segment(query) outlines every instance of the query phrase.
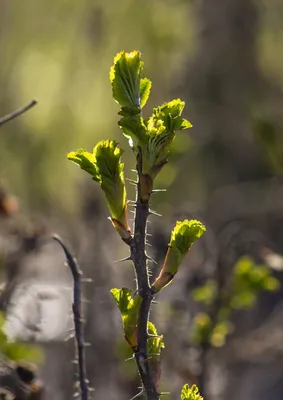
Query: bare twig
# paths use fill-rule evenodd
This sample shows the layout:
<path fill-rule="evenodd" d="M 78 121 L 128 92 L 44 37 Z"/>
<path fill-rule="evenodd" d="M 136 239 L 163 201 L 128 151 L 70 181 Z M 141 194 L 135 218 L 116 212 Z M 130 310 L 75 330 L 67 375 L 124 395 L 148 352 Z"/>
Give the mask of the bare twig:
<path fill-rule="evenodd" d="M 86 344 L 84 338 L 83 326 L 82 309 L 82 299 L 81 286 L 82 278 L 81 280 L 82 273 L 80 269 L 76 259 L 72 256 L 70 252 L 62 240 L 58 235 L 54 235 L 53 237 L 61 246 L 64 252 L 70 269 L 73 276 L 74 285 L 73 290 L 73 303 L 72 307 L 74 320 L 75 329 L 75 333 L 77 348 L 78 357 L 79 375 L 79 380 L 81 392 L 81 396 L 82 400 L 87 400 L 89 390 L 86 375 L 86 371 L 85 348 Z"/>
<path fill-rule="evenodd" d="M 153 297 L 150 285 L 147 264 L 147 257 L 145 249 L 146 237 L 146 225 L 149 212 L 149 204 L 142 201 L 141 196 L 141 168 L 142 162 L 140 153 L 137 160 L 138 181 L 137 185 L 136 208 L 134 230 L 134 235 L 130 243 L 131 253 L 131 257 L 134 265 L 137 283 L 137 290 L 142 299 L 139 311 L 137 329 L 137 350 L 135 353 L 135 357 L 141 379 L 143 385 L 143 389 L 147 396 L 147 400 L 159 400 L 159 394 L 155 385 L 148 361 L 147 342 L 149 336 L 148 335 L 147 327 L 149 318 L 150 307 Z"/>
<path fill-rule="evenodd" d="M 1 118 L 0 119 L 0 126 L 6 123 L 23 114 L 33 107 L 37 104 L 37 102 L 36 100 L 32 100 L 29 104 L 23 107 L 18 109 L 7 115 Z"/>

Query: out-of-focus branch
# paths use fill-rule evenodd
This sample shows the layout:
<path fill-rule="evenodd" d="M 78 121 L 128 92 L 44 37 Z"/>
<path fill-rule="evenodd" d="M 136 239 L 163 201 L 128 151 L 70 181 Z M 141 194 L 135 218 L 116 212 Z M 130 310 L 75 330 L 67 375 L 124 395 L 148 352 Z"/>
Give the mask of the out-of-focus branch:
<path fill-rule="evenodd" d="M 6 391 L 12 395 L 15 400 L 43 400 L 44 388 L 42 382 L 38 379 L 36 375 L 36 371 L 33 366 L 8 363 L 1 363 L 0 368 L 0 391 Z"/>
<path fill-rule="evenodd" d="M 74 320 L 78 359 L 79 373 L 79 380 L 81 392 L 81 400 L 88 400 L 88 382 L 86 376 L 85 344 L 83 327 L 82 308 L 81 280 L 82 273 L 80 269 L 76 259 L 72 256 L 70 252 L 62 240 L 58 235 L 54 235 L 53 237 L 61 246 L 65 254 L 67 261 L 69 267 L 73 276 L 74 285 L 73 288 L 73 303 L 72 307 Z"/>
<path fill-rule="evenodd" d="M 37 100 L 32 100 L 30 103 L 23 107 L 18 109 L 7 115 L 1 118 L 0 119 L 0 126 L 6 123 L 23 114 L 29 110 L 37 104 Z"/>

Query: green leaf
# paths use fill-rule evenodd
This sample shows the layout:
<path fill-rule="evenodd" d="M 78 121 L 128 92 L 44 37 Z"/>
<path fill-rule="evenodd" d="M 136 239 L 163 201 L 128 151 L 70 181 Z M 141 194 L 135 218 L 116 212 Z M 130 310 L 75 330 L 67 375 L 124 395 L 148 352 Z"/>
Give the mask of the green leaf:
<path fill-rule="evenodd" d="M 128 344 L 134 349 L 137 345 L 136 331 L 138 316 L 139 309 L 142 298 L 138 295 L 132 298 L 132 290 L 125 288 L 120 289 L 116 288 L 112 288 L 111 292 L 121 313 L 124 332 L 125 338 Z"/>
<path fill-rule="evenodd" d="M 164 263 L 161 271 L 159 275 L 153 284 L 153 288 L 156 292 L 158 291 L 170 283 L 173 278 L 178 271 L 180 265 L 193 243 L 199 238 L 201 237 L 206 230 L 205 226 L 200 222 L 196 220 L 185 220 L 181 222 L 179 220 L 176 225 L 171 234 L 171 239 L 168 248 Z"/>
<path fill-rule="evenodd" d="M 181 118 L 181 114 L 186 103 L 178 99 L 163 104 L 161 107 L 154 108 L 152 116 L 143 122 L 147 130 L 147 143 L 140 143 L 140 147 L 142 148 L 142 158 L 143 162 L 142 169 L 143 174 L 148 175 L 153 179 L 155 178 L 157 174 L 161 171 L 162 167 L 166 164 L 171 144 L 175 137 L 175 131 L 190 128 L 192 125 L 185 119 Z"/>
<path fill-rule="evenodd" d="M 152 82 L 147 78 L 142 78 L 140 81 L 140 106 L 142 109 L 145 105 L 149 97 L 152 84 Z"/>
<path fill-rule="evenodd" d="M 120 119 L 118 123 L 119 125 L 122 129 L 125 136 L 129 139 L 129 143 L 132 148 L 137 149 L 137 147 L 146 143 L 147 143 L 148 137 L 147 138 L 146 128 L 141 117 L 137 115 L 129 115 L 131 116 L 126 116 Z"/>
<path fill-rule="evenodd" d="M 121 106 L 121 107 L 138 108 L 140 107 L 140 75 L 143 68 L 143 64 L 141 61 L 141 52 L 135 51 L 128 53 L 122 51 L 115 56 L 114 60 L 114 64 L 110 70 L 110 80 L 112 85 L 113 97 Z"/>
<path fill-rule="evenodd" d="M 158 337 L 150 338 L 148 341 L 148 352 L 150 355 L 159 356 L 161 352 L 161 349 L 165 347 L 163 340 L 163 336 Z M 149 322 L 148 323 L 148 333 L 152 335 L 158 335 L 157 331 L 153 323 Z"/>
<path fill-rule="evenodd" d="M 90 153 L 83 149 L 79 149 L 75 152 L 72 152 L 68 153 L 67 157 L 68 159 L 76 164 L 81 167 L 81 169 L 89 173 L 95 181 L 99 181 L 99 178 L 97 169 L 95 163 L 94 155 Z"/>
<path fill-rule="evenodd" d="M 67 156 L 68 159 L 74 162 L 91 175 L 93 179 L 99 183 L 105 194 L 107 202 L 111 215 L 111 219 L 113 224 L 122 238 L 127 238 L 130 234 L 127 218 L 127 207 L 125 182 L 123 169 L 124 165 L 121 161 L 123 150 L 119 148 L 117 143 L 114 141 L 107 140 L 103 141 L 100 141 L 95 147 L 92 154 L 80 148 L 78 151 L 69 153 Z"/>
<path fill-rule="evenodd" d="M 160 124 L 160 120 L 165 127 L 168 132 L 172 132 L 177 130 L 186 129 L 192 127 L 191 123 L 181 117 L 185 104 L 185 102 L 179 99 L 175 99 L 160 106 L 154 109 L 152 117 L 150 119 L 150 126 L 156 127 L 156 125 Z"/>
<path fill-rule="evenodd" d="M 182 389 L 181 396 L 181 400 L 203 400 L 203 397 L 200 395 L 198 387 L 196 385 L 192 385 L 192 387 L 191 387 L 187 384 L 185 384 Z"/>

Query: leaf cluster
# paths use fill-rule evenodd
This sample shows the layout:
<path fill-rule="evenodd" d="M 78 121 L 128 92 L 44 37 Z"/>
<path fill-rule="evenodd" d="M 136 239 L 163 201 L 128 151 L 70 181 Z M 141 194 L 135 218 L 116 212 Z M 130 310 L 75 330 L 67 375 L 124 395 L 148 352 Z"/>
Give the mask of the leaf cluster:
<path fill-rule="evenodd" d="M 192 328 L 192 337 L 196 343 L 201 343 L 209 341 L 212 346 L 216 347 L 220 347 L 225 344 L 227 335 L 233 331 L 233 326 L 230 320 L 233 310 L 246 310 L 254 307 L 260 293 L 264 291 L 274 292 L 280 289 L 280 282 L 271 273 L 271 269 L 263 265 L 257 265 L 251 257 L 244 256 L 238 260 L 233 269 L 231 277 L 226 288 L 221 295 L 221 304 L 217 314 L 215 323 L 212 320 L 209 311 L 200 313 L 196 315 Z M 218 295 L 217 290 L 217 284 L 215 280 L 209 279 L 204 286 L 195 289 L 192 293 L 194 300 L 202 304 L 208 309 L 214 305 Z"/>

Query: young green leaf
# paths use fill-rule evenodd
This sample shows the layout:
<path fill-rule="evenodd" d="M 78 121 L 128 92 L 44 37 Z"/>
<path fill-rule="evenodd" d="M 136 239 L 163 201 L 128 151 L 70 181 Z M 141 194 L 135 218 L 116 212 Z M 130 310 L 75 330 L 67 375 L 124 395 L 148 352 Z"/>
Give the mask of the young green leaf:
<path fill-rule="evenodd" d="M 135 350 L 137 345 L 137 340 L 136 333 L 138 316 L 139 308 L 142 298 L 138 295 L 132 298 L 132 290 L 125 288 L 120 289 L 114 288 L 110 290 L 113 296 L 121 313 L 125 339 L 132 349 Z"/>
<path fill-rule="evenodd" d="M 78 149 L 78 150 L 74 152 L 70 152 L 67 156 L 68 159 L 76 164 L 81 167 L 81 169 L 87 172 L 91 175 L 94 180 L 99 182 L 99 175 L 95 162 L 94 155 L 90 153 L 83 149 Z"/>
<path fill-rule="evenodd" d="M 135 51 L 128 53 L 122 51 L 115 56 L 114 60 L 114 64 L 110 70 L 110 80 L 112 85 L 113 97 L 120 105 L 121 107 L 136 108 L 140 108 L 141 104 L 140 97 L 140 88 L 141 72 L 143 68 L 143 64 L 141 61 L 141 52 Z"/>
<path fill-rule="evenodd" d="M 159 275 L 153 284 L 153 290 L 157 292 L 170 283 L 173 278 L 178 271 L 180 265 L 193 243 L 199 238 L 201 237 L 206 230 L 205 226 L 200 222 L 196 220 L 185 220 L 181 222 L 179 220 L 176 225 L 171 234 L 171 239 L 168 248 L 163 267 Z"/>
<path fill-rule="evenodd" d="M 156 387 L 160 386 L 159 385 L 161 374 L 161 366 L 160 359 L 161 349 L 164 348 L 163 336 L 158 336 L 157 330 L 156 329 L 153 323 L 149 322 L 148 323 L 148 333 L 151 335 L 156 335 L 156 337 L 149 338 L 148 341 L 148 355 L 149 363 L 153 377 L 154 381 Z"/>
<path fill-rule="evenodd" d="M 147 78 L 142 78 L 140 81 L 140 106 L 142 109 L 145 105 L 149 97 L 152 84 L 150 80 Z"/>
<path fill-rule="evenodd" d="M 151 335 L 156 335 L 156 337 L 150 338 L 148 341 L 148 351 L 149 355 L 154 356 L 159 356 L 161 352 L 161 349 L 165 347 L 163 340 L 163 336 L 158 336 L 157 330 L 156 329 L 153 323 L 149 322 L 148 323 L 148 333 Z"/>
<path fill-rule="evenodd" d="M 125 166 L 121 161 L 121 155 L 123 154 L 123 150 L 118 147 L 116 141 L 106 140 L 98 143 L 93 150 L 93 154 L 82 149 L 68 154 L 67 158 L 75 163 L 92 176 L 93 180 L 97 181 L 100 185 L 105 194 L 107 202 L 111 215 L 111 221 L 118 232 L 123 239 L 128 239 L 130 236 L 130 231 L 127 219 L 127 209 L 126 192 L 123 168 Z"/>
<path fill-rule="evenodd" d="M 182 389 L 181 396 L 181 400 L 203 400 L 203 397 L 200 395 L 198 387 L 196 385 L 192 385 L 190 388 L 188 384 L 185 384 Z"/>

